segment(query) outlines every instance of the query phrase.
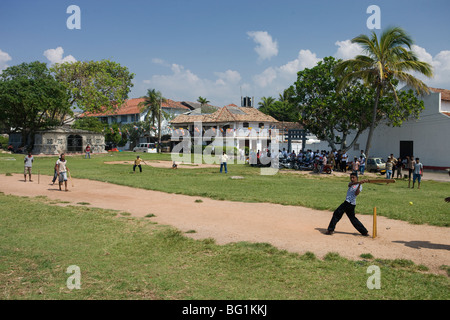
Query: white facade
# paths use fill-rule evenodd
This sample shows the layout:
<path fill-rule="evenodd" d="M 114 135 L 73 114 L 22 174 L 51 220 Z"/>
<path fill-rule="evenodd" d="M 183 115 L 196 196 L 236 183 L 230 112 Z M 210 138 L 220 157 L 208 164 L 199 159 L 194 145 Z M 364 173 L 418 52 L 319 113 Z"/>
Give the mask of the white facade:
<path fill-rule="evenodd" d="M 410 155 L 420 159 L 425 168 L 436 169 L 440 169 L 450 168 L 450 101 L 442 99 L 440 92 L 433 92 L 422 98 L 425 107 L 418 120 L 404 121 L 401 127 L 391 127 L 381 123 L 374 131 L 370 153 L 370 156 L 374 156 L 381 157 L 385 159 L 392 153 L 395 157 Z M 368 133 L 368 129 L 362 133 L 357 142 L 358 145 L 347 152 L 351 158 L 355 156 L 359 156 L 361 150 L 365 149 Z M 347 141 L 351 141 L 352 137 L 351 135 Z"/>

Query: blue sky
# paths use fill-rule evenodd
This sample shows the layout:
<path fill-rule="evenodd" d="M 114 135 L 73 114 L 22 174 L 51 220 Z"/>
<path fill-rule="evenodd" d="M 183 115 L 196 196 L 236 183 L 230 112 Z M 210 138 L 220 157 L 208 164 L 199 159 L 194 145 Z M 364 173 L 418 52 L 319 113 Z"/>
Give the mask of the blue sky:
<path fill-rule="evenodd" d="M 13 65 L 37 60 L 51 64 L 63 61 L 112 59 L 135 73 L 134 86 L 129 96 L 133 98 L 144 95 L 148 89 L 157 89 L 167 98 L 180 101 L 196 101 L 199 96 L 206 97 L 212 105 L 221 106 L 232 103 L 239 105 L 241 95 L 255 97 L 256 103 L 264 96 L 276 96 L 295 82 L 297 71 L 312 67 L 321 59 L 327 56 L 348 59 L 359 53 L 359 49 L 350 43 L 351 39 L 360 34 L 370 34 L 366 22 L 372 14 L 366 12 L 369 6 L 376 5 L 380 8 L 381 29 L 391 26 L 401 26 L 416 40 L 414 49 L 421 59 L 432 64 L 435 69 L 435 78 L 425 80 L 429 86 L 450 89 L 450 18 L 450 0 L 391 0 L 387 1 L 343 0 L 296 1 L 242 0 L 238 1 L 196 0 L 163 1 L 73 0 L 38 1 L 2 0 L 0 4 L 0 70 Z M 68 29 L 66 23 L 71 14 L 65 12 L 70 5 L 77 5 L 81 11 L 81 29 Z"/>

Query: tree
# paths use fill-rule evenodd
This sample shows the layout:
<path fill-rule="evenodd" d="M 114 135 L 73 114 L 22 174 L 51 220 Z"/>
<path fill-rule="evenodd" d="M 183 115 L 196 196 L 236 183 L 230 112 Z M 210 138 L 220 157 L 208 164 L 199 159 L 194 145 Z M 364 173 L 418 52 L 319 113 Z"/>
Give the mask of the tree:
<path fill-rule="evenodd" d="M 64 86 L 54 78 L 48 69 L 46 63 L 37 62 L 25 63 L 5 69 L 0 76 L 0 121 L 5 127 L 7 133 L 21 132 L 22 136 L 22 146 L 30 142 L 29 149 L 31 150 L 34 144 L 34 136 L 37 131 L 44 130 L 54 126 L 61 125 L 67 115 L 72 115 L 66 90 Z"/>
<path fill-rule="evenodd" d="M 275 101 L 276 100 L 272 97 L 262 97 L 260 102 L 258 103 L 259 109 L 260 110 L 261 108 L 266 109 L 270 109 Z"/>
<path fill-rule="evenodd" d="M 98 118 L 94 117 L 82 117 L 84 118 L 79 118 L 75 120 L 72 126 L 72 128 L 77 129 L 87 130 L 100 133 L 100 132 L 104 132 L 105 128 L 108 126 L 101 122 Z"/>
<path fill-rule="evenodd" d="M 278 101 L 271 97 L 267 98 L 263 97 L 261 103 L 260 101 L 258 110 L 266 114 L 271 116 L 279 121 L 294 122 L 298 122 L 299 118 L 299 114 L 297 109 L 291 98 L 293 93 L 292 88 L 288 88 L 282 93 L 284 94 L 279 94 L 279 98 Z"/>
<path fill-rule="evenodd" d="M 162 95 L 160 91 L 156 91 L 155 89 L 147 89 L 147 95 L 143 97 L 145 100 L 139 104 L 141 107 L 141 112 L 146 112 L 145 121 L 151 122 L 151 127 L 153 127 L 157 118 L 158 121 L 158 150 L 160 149 L 161 139 L 161 105 L 164 100 L 165 103 L 166 99 Z"/>
<path fill-rule="evenodd" d="M 411 87 L 419 94 L 429 93 L 428 87 L 421 81 L 407 72 L 417 72 L 429 77 L 433 76 L 432 68 L 428 63 L 420 61 L 417 56 L 411 49 L 413 41 L 409 35 L 402 29 L 398 27 L 394 27 L 384 30 L 379 40 L 376 33 L 372 32 L 371 37 L 364 35 L 360 35 L 352 39 L 352 43 L 359 44 L 367 55 L 359 55 L 352 59 L 341 62 L 336 68 L 336 73 L 343 76 L 338 86 L 339 90 L 343 88 L 349 83 L 356 79 L 360 79 L 368 86 L 375 90 L 374 102 L 373 103 L 371 123 L 366 145 L 366 155 L 369 156 L 373 132 L 377 124 L 378 110 L 381 98 L 391 93 L 398 105 L 392 105 L 390 110 L 395 112 L 395 108 L 399 106 L 400 100 L 397 95 L 395 87 L 399 81 L 405 83 Z M 388 109 L 386 114 L 389 114 Z"/>
<path fill-rule="evenodd" d="M 69 97 L 69 103 L 73 108 L 77 107 L 86 112 L 103 112 L 111 110 L 115 110 L 121 106 L 127 98 L 132 86 L 132 81 L 134 74 L 129 72 L 128 68 L 123 67 L 118 63 L 106 60 L 100 61 L 86 61 L 68 62 L 60 64 L 56 64 L 50 69 L 54 74 L 56 79 L 66 86 Z"/>
<path fill-rule="evenodd" d="M 210 101 L 200 96 L 199 97 L 197 100 L 197 102 L 201 104 L 201 113 L 212 113 L 218 110 L 216 109 L 218 108 L 208 105 Z"/>
<path fill-rule="evenodd" d="M 339 149 L 346 150 L 350 149 L 357 140 L 363 130 L 365 130 L 371 124 L 368 115 L 370 111 L 370 102 L 374 93 L 359 82 L 354 81 L 339 92 L 336 91 L 336 86 L 340 79 L 334 76 L 334 69 L 338 61 L 331 57 L 326 57 L 314 67 L 310 69 L 306 68 L 298 73 L 298 78 L 291 90 L 295 93 L 292 98 L 296 102 L 300 116 L 300 122 L 307 131 L 316 135 L 320 140 L 324 140 L 328 142 L 332 149 Z M 347 138 L 351 132 L 356 134 L 350 144 L 347 144 Z"/>

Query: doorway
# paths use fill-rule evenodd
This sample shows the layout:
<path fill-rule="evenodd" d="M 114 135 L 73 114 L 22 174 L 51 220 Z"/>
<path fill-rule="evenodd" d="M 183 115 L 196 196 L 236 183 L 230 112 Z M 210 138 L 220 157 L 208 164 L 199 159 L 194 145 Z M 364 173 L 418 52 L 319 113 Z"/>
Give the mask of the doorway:
<path fill-rule="evenodd" d="M 400 141 L 400 156 L 403 160 L 406 156 L 413 156 L 414 154 L 413 141 Z"/>

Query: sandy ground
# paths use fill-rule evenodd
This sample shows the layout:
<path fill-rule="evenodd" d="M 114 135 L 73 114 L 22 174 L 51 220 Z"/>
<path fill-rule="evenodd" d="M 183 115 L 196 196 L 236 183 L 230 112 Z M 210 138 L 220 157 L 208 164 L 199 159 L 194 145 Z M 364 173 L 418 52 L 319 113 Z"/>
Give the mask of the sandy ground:
<path fill-rule="evenodd" d="M 189 169 L 197 169 L 201 167 L 204 168 L 220 168 L 220 165 L 212 164 L 211 165 L 205 164 L 186 163 L 176 161 L 178 168 Z M 153 167 L 166 168 L 172 168 L 173 162 L 171 161 L 145 160 L 147 161 L 141 163 L 141 165 L 148 165 Z M 134 164 L 134 160 L 132 161 L 115 161 L 105 162 L 105 164 L 125 164 L 131 166 L 135 165 Z"/>
<path fill-rule="evenodd" d="M 213 200 L 205 198 L 171 194 L 161 192 L 138 189 L 82 179 L 73 179 L 74 187 L 69 183 L 69 192 L 60 191 L 57 185 L 50 185 L 51 176 L 41 176 L 39 185 L 37 175 L 32 182 L 24 182 L 23 175 L 16 174 L 11 176 L 0 175 L 0 190 L 6 194 L 34 197 L 42 194 L 51 199 L 69 201 L 73 206 L 80 202 L 88 202 L 90 206 L 125 211 L 136 217 L 143 217 L 152 212 L 155 216 L 151 220 L 166 225 L 171 225 L 184 232 L 191 230 L 197 231 L 186 235 L 195 239 L 214 238 L 218 244 L 242 241 L 269 243 L 279 248 L 298 253 L 313 252 L 320 258 L 329 252 L 336 252 L 349 259 L 359 260 L 362 253 L 371 253 L 375 258 L 388 259 L 407 259 L 426 266 L 434 273 L 444 273 L 438 268 L 442 265 L 450 265 L 450 234 L 448 228 L 420 225 L 412 225 L 406 222 L 393 220 L 378 216 L 378 238 L 363 237 L 354 229 L 345 215 L 338 224 L 335 233 L 331 236 L 324 235 L 333 212 L 316 210 L 300 207 L 261 203 L 245 203 Z M 372 227 L 372 216 L 361 215 L 357 216 L 371 233 Z M 199 198 L 203 202 L 194 202 Z"/>

